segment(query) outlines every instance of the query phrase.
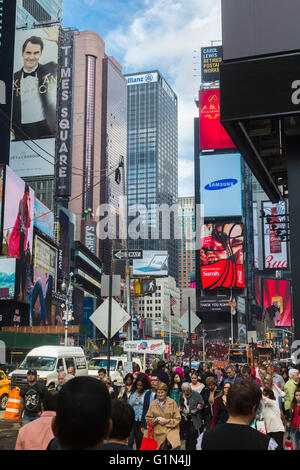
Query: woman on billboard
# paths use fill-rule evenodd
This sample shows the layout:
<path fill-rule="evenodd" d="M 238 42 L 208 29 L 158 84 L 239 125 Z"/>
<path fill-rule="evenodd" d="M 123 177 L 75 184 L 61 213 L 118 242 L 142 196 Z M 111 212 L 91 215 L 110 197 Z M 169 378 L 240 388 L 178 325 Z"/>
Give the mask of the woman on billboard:
<path fill-rule="evenodd" d="M 16 296 L 21 298 L 23 301 L 26 297 L 26 293 L 25 289 L 26 285 L 26 253 L 28 237 L 28 232 L 31 224 L 31 220 L 30 216 L 31 212 L 31 207 L 30 190 L 28 185 L 26 182 L 23 196 L 19 203 L 17 217 L 12 231 L 9 237 L 8 251 L 9 256 L 17 258 L 16 265 L 16 271 L 17 275 L 16 284 Z"/>

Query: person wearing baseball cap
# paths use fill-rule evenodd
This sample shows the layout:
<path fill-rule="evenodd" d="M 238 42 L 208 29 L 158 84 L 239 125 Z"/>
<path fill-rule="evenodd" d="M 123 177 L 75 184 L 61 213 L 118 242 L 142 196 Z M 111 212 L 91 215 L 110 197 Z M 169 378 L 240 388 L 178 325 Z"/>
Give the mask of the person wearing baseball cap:
<path fill-rule="evenodd" d="M 42 410 L 41 405 L 43 401 L 47 391 L 47 387 L 43 384 L 37 381 L 37 371 L 34 369 L 29 369 L 27 372 L 27 384 L 21 389 L 20 394 L 19 422 L 23 426 L 32 421 L 40 417 Z"/>

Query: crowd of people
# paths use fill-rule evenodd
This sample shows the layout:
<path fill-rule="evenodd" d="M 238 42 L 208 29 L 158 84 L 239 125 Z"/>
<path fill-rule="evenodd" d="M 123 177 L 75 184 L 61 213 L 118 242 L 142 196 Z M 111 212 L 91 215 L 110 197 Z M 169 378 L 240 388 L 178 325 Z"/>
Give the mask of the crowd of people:
<path fill-rule="evenodd" d="M 36 371 L 30 370 L 27 375 L 28 383 L 21 391 L 21 403 L 19 415 L 21 425 L 16 444 L 16 450 L 69 449 L 139 450 L 150 428 L 154 430 L 154 439 L 157 444 L 157 450 L 216 450 L 220 449 L 269 450 L 283 450 L 287 442 L 291 442 L 294 450 L 298 448 L 300 428 L 300 397 L 299 370 L 294 366 L 284 367 L 272 362 L 242 366 L 229 364 L 224 369 L 205 362 L 197 370 L 160 360 L 143 372 L 134 364 L 133 373 L 126 374 L 122 384 L 112 382 L 105 369 L 98 370 L 98 379 L 90 377 L 76 377 L 75 370 L 68 370 L 68 374 L 59 373 L 58 384 L 53 392 L 37 381 Z"/>

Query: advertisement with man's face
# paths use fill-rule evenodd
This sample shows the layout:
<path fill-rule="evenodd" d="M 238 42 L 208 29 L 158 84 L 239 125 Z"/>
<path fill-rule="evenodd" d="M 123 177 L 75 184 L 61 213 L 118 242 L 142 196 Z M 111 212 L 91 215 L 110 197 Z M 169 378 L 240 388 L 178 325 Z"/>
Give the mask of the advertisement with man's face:
<path fill-rule="evenodd" d="M 281 326 L 288 327 L 292 327 L 291 310 L 291 284 L 289 281 L 274 279 L 263 279 L 263 307 L 264 309 L 263 318 L 270 327 L 277 327 Z"/>
<path fill-rule="evenodd" d="M 57 127 L 56 105 L 57 101 L 57 75 L 59 31 L 58 26 L 28 30 L 17 30 L 15 41 L 12 124 L 11 133 L 10 164 L 21 177 L 54 174 L 55 152 L 55 139 Z M 43 158 L 37 156 L 41 153 Z"/>
<path fill-rule="evenodd" d="M 230 288 L 239 287 L 245 287 L 243 261 L 243 247 L 244 237 L 242 224 L 231 223 L 225 224 L 207 224 L 202 226 L 201 235 L 201 241 L 200 260 L 202 284 L 204 289 L 214 289 L 220 287 Z"/>

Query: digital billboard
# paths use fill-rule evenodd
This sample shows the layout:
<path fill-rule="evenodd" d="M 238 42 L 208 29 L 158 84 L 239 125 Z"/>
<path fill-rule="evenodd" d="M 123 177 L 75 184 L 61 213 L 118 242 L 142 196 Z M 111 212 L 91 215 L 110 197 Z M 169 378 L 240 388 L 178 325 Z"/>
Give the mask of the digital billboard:
<path fill-rule="evenodd" d="M 44 241 L 38 237 L 35 237 L 34 265 L 33 270 L 33 281 L 28 299 L 30 306 L 30 326 L 51 325 L 52 319 L 51 305 L 52 293 L 56 288 L 56 277 L 57 255 L 57 251 Z"/>
<path fill-rule="evenodd" d="M 244 261 L 243 252 L 243 244 L 244 240 L 243 225 L 235 223 L 219 224 L 215 223 L 203 225 L 201 229 L 201 239 L 200 262 L 201 276 L 202 284 L 204 289 L 214 289 L 220 287 L 228 288 L 245 287 L 243 261 Z"/>
<path fill-rule="evenodd" d="M 242 215 L 242 188 L 241 165 L 241 155 L 236 152 L 231 154 L 208 154 L 200 156 L 200 200 L 203 205 L 203 213 L 204 217 L 230 217 Z"/>
<path fill-rule="evenodd" d="M 14 299 L 15 293 L 15 278 L 16 264 L 16 260 L 12 258 L 0 257 L 0 299 Z"/>
<path fill-rule="evenodd" d="M 34 191 L 7 166 L 6 168 L 3 225 L 3 233 L 2 254 L 16 259 L 16 279 L 15 294 L 16 300 L 22 301 L 26 301 L 27 293 L 27 288 L 28 268 L 32 261 L 33 235 L 34 196 Z"/>
<path fill-rule="evenodd" d="M 286 209 L 286 205 L 284 201 L 279 202 L 278 204 L 274 204 L 268 201 L 269 202 L 263 202 L 263 208 L 266 217 L 263 219 L 264 227 L 264 249 L 265 269 L 273 269 L 288 268 L 287 246 L 286 237 L 284 242 L 280 237 L 286 233 L 287 226 L 286 222 L 287 218 L 283 215 L 287 213 Z M 281 232 L 276 234 L 277 229 Z"/>
<path fill-rule="evenodd" d="M 274 279 L 263 279 L 263 306 L 264 310 L 263 315 L 263 320 L 265 320 L 270 327 L 277 327 L 281 326 L 288 327 L 292 327 L 291 306 L 291 285 L 290 281 Z"/>
<path fill-rule="evenodd" d="M 137 259 L 133 260 L 133 276 L 168 276 L 168 251 L 151 251 L 143 250 L 143 259 Z"/>
<path fill-rule="evenodd" d="M 13 95 L 12 127 L 11 132 L 11 147 L 10 151 L 11 157 L 10 163 L 15 168 L 21 168 L 17 173 L 21 176 L 54 175 L 55 151 L 55 140 L 57 129 L 56 107 L 57 103 L 57 75 L 59 27 L 47 27 L 38 29 L 24 30 L 17 30 L 15 38 Z M 30 141 L 35 141 L 38 145 Z M 41 157 L 36 155 L 41 153 Z"/>
<path fill-rule="evenodd" d="M 234 144 L 220 121 L 220 90 L 218 89 L 199 90 L 199 122 L 200 150 L 210 150 L 230 148 L 235 148 Z"/>
<path fill-rule="evenodd" d="M 207 83 L 211 82 L 218 81 L 220 77 L 220 64 L 223 58 L 223 46 L 211 46 L 209 47 L 205 47 L 201 48 L 201 83 Z"/>
<path fill-rule="evenodd" d="M 51 238 L 54 238 L 54 216 L 53 212 L 48 209 L 44 204 L 35 197 L 34 204 L 34 226 Z"/>

